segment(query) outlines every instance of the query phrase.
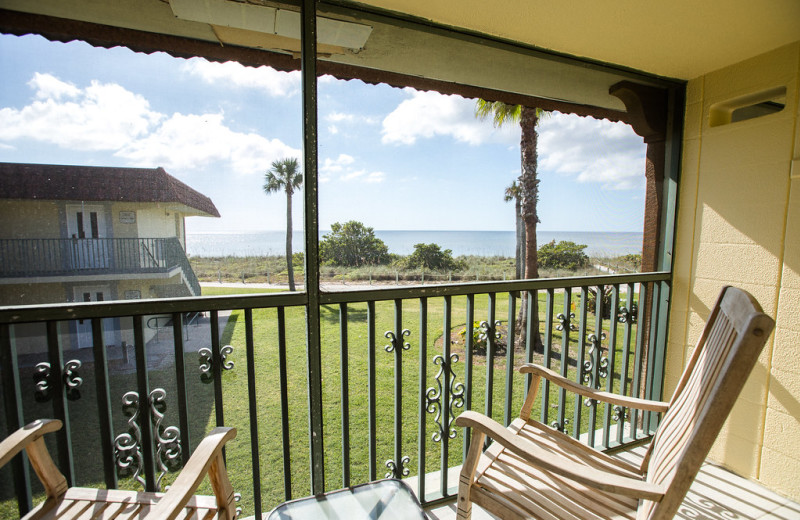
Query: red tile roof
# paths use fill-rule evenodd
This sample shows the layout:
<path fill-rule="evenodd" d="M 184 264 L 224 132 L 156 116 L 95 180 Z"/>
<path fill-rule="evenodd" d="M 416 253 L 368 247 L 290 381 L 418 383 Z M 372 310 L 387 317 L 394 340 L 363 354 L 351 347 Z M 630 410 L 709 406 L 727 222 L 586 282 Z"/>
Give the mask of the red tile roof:
<path fill-rule="evenodd" d="M 11 163 L 0 163 L 0 199 L 25 199 L 91 201 L 144 202 L 179 203 L 215 217 L 221 216 L 210 198 L 196 191 L 169 174 L 161 167 L 155 169 Z"/>

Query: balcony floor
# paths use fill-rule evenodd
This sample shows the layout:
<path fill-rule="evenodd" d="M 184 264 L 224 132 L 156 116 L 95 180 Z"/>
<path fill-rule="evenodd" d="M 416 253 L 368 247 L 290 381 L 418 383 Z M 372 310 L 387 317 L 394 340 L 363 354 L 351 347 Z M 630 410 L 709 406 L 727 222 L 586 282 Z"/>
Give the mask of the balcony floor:
<path fill-rule="evenodd" d="M 741 477 L 711 462 L 706 461 L 687 495 L 676 518 L 682 519 L 729 520 L 750 520 L 763 519 L 796 520 L 800 519 L 800 504 L 783 497 L 754 482 Z M 457 517 L 455 501 L 426 511 L 430 520 L 453 520 Z M 635 464 L 639 464 L 645 449 L 641 447 L 618 456 Z M 476 520 L 498 519 L 479 507 L 474 505 L 472 518 Z"/>

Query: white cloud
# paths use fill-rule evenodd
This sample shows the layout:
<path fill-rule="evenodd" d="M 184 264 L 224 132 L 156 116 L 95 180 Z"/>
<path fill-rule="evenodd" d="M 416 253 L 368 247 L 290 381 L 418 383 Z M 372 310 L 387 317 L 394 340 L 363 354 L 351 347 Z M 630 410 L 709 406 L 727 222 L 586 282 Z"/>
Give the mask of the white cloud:
<path fill-rule="evenodd" d="M 265 171 L 273 160 L 289 157 L 301 157 L 301 151 L 291 147 L 276 139 L 271 140 L 257 134 L 238 132 L 226 126 L 223 114 L 174 114 L 170 116 L 151 110 L 147 99 L 116 84 L 104 84 L 94 81 L 84 89 L 63 82 L 51 75 L 37 73 L 29 84 L 34 90 L 34 100 L 22 109 L 0 108 L 0 146 L 8 148 L 7 142 L 19 139 L 31 139 L 78 151 L 107 151 L 129 160 L 130 164 L 145 167 L 162 166 L 169 169 L 187 169 L 201 167 L 215 161 L 227 162 L 234 172 L 242 174 L 256 174 Z"/>
<path fill-rule="evenodd" d="M 7 141 L 24 138 L 48 142 L 66 148 L 89 150 L 115 150 L 147 133 L 163 119 L 163 115 L 150 109 L 148 101 L 116 84 L 105 84 L 94 81 L 83 90 L 63 82 L 48 74 L 36 74 L 29 84 L 34 90 L 35 101 L 21 109 L 7 108 L 0 109 L 0 140 Z"/>
<path fill-rule="evenodd" d="M 420 92 L 407 87 L 410 98 L 403 101 L 383 120 L 382 141 L 387 144 L 414 144 L 419 138 L 428 139 L 438 136 L 450 136 L 460 142 L 476 145 L 495 140 L 518 142 L 520 133 L 515 125 L 507 125 L 499 129 L 494 128 L 489 122 L 479 121 L 474 114 L 475 101 L 455 95 L 443 95 L 436 92 Z"/>
<path fill-rule="evenodd" d="M 348 114 L 337 112 L 332 112 L 325 117 L 326 120 L 332 122 L 351 121 L 355 118 L 353 114 Z"/>
<path fill-rule="evenodd" d="M 373 183 L 379 183 L 384 181 L 386 176 L 384 172 L 379 171 L 375 171 L 368 174 L 364 182 Z"/>
<path fill-rule="evenodd" d="M 214 114 L 190 115 L 174 114 L 155 131 L 146 137 L 135 141 L 117 151 L 115 155 L 128 159 L 134 164 L 145 166 L 158 164 L 166 168 L 181 169 L 197 168 L 214 161 L 227 161 L 234 172 L 240 174 L 256 174 L 266 171 L 272 161 L 286 157 L 300 157 L 301 151 L 287 145 L 276 139 L 269 140 L 257 134 L 236 132 L 224 125 L 224 114 Z"/>
<path fill-rule="evenodd" d="M 358 125 L 362 126 L 367 125 L 376 125 L 379 121 L 375 118 L 370 116 L 357 114 L 337 112 L 330 112 L 323 119 L 331 124 L 327 128 L 332 135 L 336 135 L 341 131 L 347 131 L 348 126 Z"/>
<path fill-rule="evenodd" d="M 356 180 L 367 183 L 378 183 L 385 180 L 385 173 L 380 171 L 370 172 L 366 170 L 359 170 L 357 171 L 351 171 L 340 177 L 340 180 L 347 182 Z"/>
<path fill-rule="evenodd" d="M 286 97 L 294 95 L 300 91 L 301 76 L 299 71 L 287 72 L 278 71 L 268 66 L 255 67 L 247 67 L 236 62 L 230 62 L 220 63 L 207 61 L 201 58 L 191 58 L 183 66 L 183 70 L 200 78 L 207 83 L 229 83 L 236 87 L 260 89 L 275 97 Z"/>
<path fill-rule="evenodd" d="M 356 161 L 355 158 L 347 154 L 340 154 L 336 159 L 326 158 L 323 162 L 319 169 L 320 173 L 320 182 L 329 182 L 335 178 L 340 181 L 347 182 L 355 181 L 369 183 L 375 183 L 384 182 L 386 175 L 384 172 L 376 171 L 370 172 L 366 169 L 358 169 L 352 168 Z"/>
<path fill-rule="evenodd" d="M 326 158 L 320 168 L 320 171 L 326 173 L 335 173 L 342 172 L 346 166 L 353 164 L 355 160 L 353 157 L 347 154 L 340 154 L 336 159 Z"/>
<path fill-rule="evenodd" d="M 36 72 L 34 76 L 27 84 L 36 91 L 36 97 L 39 99 L 46 99 L 50 98 L 59 99 L 64 96 L 72 98 L 76 97 L 80 94 L 80 90 L 74 85 L 70 83 L 64 82 L 49 74 L 44 74 Z"/>
<path fill-rule="evenodd" d="M 646 147 L 640 137 L 626 124 L 555 113 L 540 122 L 538 147 L 540 170 L 546 170 L 574 177 L 580 182 L 600 183 L 604 189 L 631 189 L 643 187 L 645 179 L 644 174 Z"/>

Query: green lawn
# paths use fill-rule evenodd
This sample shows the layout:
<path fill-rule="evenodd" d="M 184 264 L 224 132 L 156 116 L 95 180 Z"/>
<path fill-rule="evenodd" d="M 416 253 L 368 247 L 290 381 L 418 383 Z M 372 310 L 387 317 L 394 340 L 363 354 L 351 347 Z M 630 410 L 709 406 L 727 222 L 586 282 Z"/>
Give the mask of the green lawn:
<path fill-rule="evenodd" d="M 223 334 L 223 345 L 234 345 L 234 369 L 223 373 L 224 424 L 238 428 L 238 437 L 228 445 L 227 463 L 233 486 L 240 493 L 245 516 L 254 513 L 250 432 L 250 421 L 255 418 L 258 427 L 263 507 L 266 511 L 284 499 L 278 359 L 277 310 L 267 309 L 253 311 L 257 405 L 256 418 L 249 417 L 244 313 L 234 311 Z M 420 361 L 419 300 L 403 301 L 403 325 L 412 332 L 406 340 L 412 347 L 402 353 L 402 456 L 410 456 L 410 475 L 416 475 L 418 463 L 420 364 L 426 362 L 427 376 L 424 388 L 436 387 L 434 356 L 442 353 L 443 298 L 428 299 L 427 357 Z M 296 498 L 310 493 L 307 379 L 304 308 L 287 308 L 286 313 L 286 353 L 288 373 L 289 416 L 292 494 Z M 321 315 L 324 437 L 326 489 L 335 489 L 343 486 L 341 372 L 339 306 L 322 306 Z M 348 304 L 348 387 L 350 422 L 350 484 L 368 481 L 367 372 L 367 304 Z M 386 353 L 384 333 L 394 328 L 394 302 L 376 302 L 376 328 L 377 478 L 387 472 L 384 462 L 394 458 L 394 353 Z M 81 485 L 102 486 L 101 460 L 83 455 L 100 452 L 94 386 L 90 364 L 85 364 L 81 399 L 69 403 L 73 420 L 71 426 L 78 481 Z M 215 423 L 213 385 L 200 382 L 196 352 L 186 354 L 192 448 Z M 164 425 L 178 425 L 174 369 L 150 371 L 150 388 L 162 387 L 167 391 L 168 407 Z M 112 379 L 112 404 L 116 434 L 126 429 L 119 405 L 123 392 L 135 389 L 135 374 L 116 374 Z M 503 421 L 506 374 L 505 355 L 494 357 L 493 418 Z M 482 411 L 486 408 L 486 356 L 474 356 L 472 408 Z M 441 444 L 430 439 L 437 430 L 433 414 L 425 413 L 427 423 L 425 460 L 427 472 L 440 470 Z M 452 298 L 452 333 L 457 333 L 466 323 L 466 297 Z M 27 420 L 52 415 L 52 404 L 23 399 Z M 460 429 L 450 443 L 448 465 L 460 465 L 464 437 Z M 515 372 L 511 407 L 512 415 L 518 411 L 523 399 L 523 378 Z M 455 343 L 450 349 L 460 357 L 454 367 L 456 382 L 464 382 L 464 344 Z M 504 324 L 508 318 L 508 294 L 497 294 L 495 318 Z M 475 321 L 487 320 L 488 296 L 475 297 Z M 258 292 L 262 289 L 204 288 L 204 295 Z M 552 339 L 554 353 L 560 352 L 562 334 L 554 328 Z M 621 367 L 622 325 L 617 340 L 616 373 Z M 554 315 L 563 312 L 563 295 L 554 294 Z M 577 332 L 573 332 L 570 343 L 570 358 L 574 358 L 578 348 Z M 558 393 L 550 391 L 551 421 L 558 405 Z M 24 374 L 25 396 L 33 390 L 32 374 Z M 566 416 L 572 421 L 575 399 L 566 400 Z M 9 497 L 10 476 L 2 475 L 4 497 Z M 541 293 L 539 312 L 545 318 L 545 293 Z M 575 379 L 575 359 L 568 366 L 569 377 Z M 515 366 L 524 361 L 522 352 L 515 352 Z M 553 357 L 552 368 L 561 370 L 558 358 Z M 582 418 L 584 432 L 588 424 L 588 412 Z M 594 329 L 594 317 L 589 315 L 589 331 Z M 128 479 L 120 484 L 126 488 L 135 485 Z"/>

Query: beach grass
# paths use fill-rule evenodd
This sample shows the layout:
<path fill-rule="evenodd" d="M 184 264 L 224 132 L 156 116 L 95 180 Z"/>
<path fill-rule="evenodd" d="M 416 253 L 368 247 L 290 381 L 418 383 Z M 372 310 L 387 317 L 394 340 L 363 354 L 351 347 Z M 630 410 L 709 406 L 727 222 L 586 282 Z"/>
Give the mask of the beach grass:
<path fill-rule="evenodd" d="M 438 271 L 404 268 L 401 260 L 387 265 L 352 267 L 320 265 L 320 277 L 323 282 L 372 282 L 377 284 L 428 283 L 439 283 L 488 280 L 515 280 L 515 262 L 513 258 L 497 256 L 458 256 L 458 260 L 465 266 L 461 269 L 452 271 Z M 214 257 L 192 256 L 189 261 L 200 282 L 288 284 L 286 256 L 234 256 Z M 592 258 L 588 267 L 576 270 L 556 269 L 541 269 L 539 275 L 543 278 L 599 275 L 608 273 L 610 269 L 615 272 L 638 272 L 638 267 L 625 257 Z M 293 266 L 297 284 L 303 282 L 303 263 L 301 254 L 295 254 Z M 604 266 L 600 270 L 595 266 Z"/>

